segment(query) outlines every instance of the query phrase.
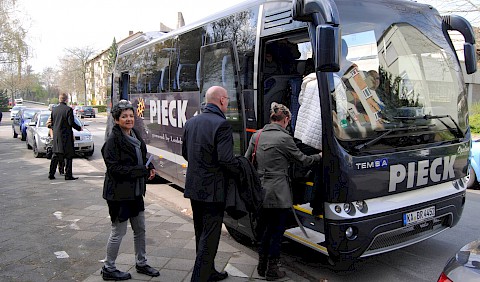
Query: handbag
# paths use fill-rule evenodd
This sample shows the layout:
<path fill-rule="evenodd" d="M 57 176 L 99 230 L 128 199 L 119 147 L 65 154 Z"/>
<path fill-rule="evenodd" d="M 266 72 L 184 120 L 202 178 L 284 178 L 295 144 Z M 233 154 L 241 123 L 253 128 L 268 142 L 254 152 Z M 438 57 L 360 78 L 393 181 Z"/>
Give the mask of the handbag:
<path fill-rule="evenodd" d="M 255 168 L 257 168 L 256 155 L 256 153 L 258 145 L 259 138 L 263 130 L 264 129 L 260 129 L 258 132 L 257 137 L 256 135 L 254 150 L 251 157 L 251 161 Z"/>

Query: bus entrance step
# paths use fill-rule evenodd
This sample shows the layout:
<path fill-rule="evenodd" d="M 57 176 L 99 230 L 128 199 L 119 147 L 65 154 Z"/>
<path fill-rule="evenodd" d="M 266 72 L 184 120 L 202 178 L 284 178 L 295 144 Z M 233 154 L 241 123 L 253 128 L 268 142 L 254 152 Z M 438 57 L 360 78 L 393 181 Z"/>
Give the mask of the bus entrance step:
<path fill-rule="evenodd" d="M 304 228 L 308 236 L 308 239 L 303 232 L 298 226 L 294 228 L 290 228 L 285 231 L 284 236 L 310 248 L 314 249 L 323 253 L 328 254 L 327 249 L 319 244 L 323 243 L 325 240 L 324 234 L 310 229 L 308 228 Z"/>

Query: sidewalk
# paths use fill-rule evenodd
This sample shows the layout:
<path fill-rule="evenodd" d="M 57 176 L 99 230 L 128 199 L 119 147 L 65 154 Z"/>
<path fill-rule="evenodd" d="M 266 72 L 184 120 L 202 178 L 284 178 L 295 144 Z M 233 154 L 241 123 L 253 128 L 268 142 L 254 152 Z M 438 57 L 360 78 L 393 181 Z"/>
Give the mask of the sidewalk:
<path fill-rule="evenodd" d="M 24 142 L 12 138 L 10 120 L 3 119 L 0 129 L 0 214 L 0 281 L 103 281 L 100 274 L 110 227 L 107 205 L 101 196 L 104 172 L 97 169 L 86 159 L 74 158 L 74 175 L 80 177 L 77 181 L 66 181 L 57 175 L 57 180 L 47 180 L 49 160 L 42 158 L 34 159 L 31 150 L 27 150 Z M 148 264 L 160 270 L 161 276 L 153 278 L 136 273 L 135 268 L 132 231 L 130 227 L 122 243 L 117 261 L 118 268 L 123 271 L 129 271 L 132 275 L 132 281 L 190 281 L 191 273 L 195 257 L 195 247 L 194 232 L 189 201 L 183 198 L 182 193 L 167 185 L 153 184 L 147 186 L 146 207 L 147 248 Z M 230 276 L 224 281 L 263 281 L 256 273 L 257 256 L 254 250 L 238 244 L 224 230 L 215 263 L 217 270 L 226 270 Z M 285 268 L 288 277 L 280 281 L 308 281 Z"/>

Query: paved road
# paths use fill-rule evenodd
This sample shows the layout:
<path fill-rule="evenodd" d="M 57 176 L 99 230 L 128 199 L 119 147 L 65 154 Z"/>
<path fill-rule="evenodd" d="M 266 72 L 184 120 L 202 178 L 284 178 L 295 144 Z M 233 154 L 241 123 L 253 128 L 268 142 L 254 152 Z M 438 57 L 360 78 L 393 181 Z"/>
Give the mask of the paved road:
<path fill-rule="evenodd" d="M 4 119 L 0 127 L 0 276 L 0 281 L 102 281 L 100 274 L 101 262 L 105 255 L 105 245 L 109 234 L 110 224 L 107 207 L 101 196 L 104 171 L 96 167 L 99 165 L 83 158 L 74 158 L 74 175 L 80 177 L 77 181 L 66 181 L 59 177 L 54 180 L 47 180 L 49 161 L 44 158 L 34 159 L 31 151 L 27 149 L 25 143 L 12 137 L 10 119 Z M 147 242 L 148 264 L 161 270 L 161 276 L 154 279 L 134 272 L 134 255 L 132 233 L 130 229 L 122 244 L 117 264 L 121 270 L 130 271 L 134 280 L 151 281 L 189 281 L 195 256 L 195 244 L 192 220 L 188 211 L 188 204 L 179 192 L 165 185 L 148 185 L 146 201 Z M 257 263 L 255 251 L 238 244 L 224 232 L 221 241 L 216 261 L 217 268 L 226 270 L 232 275 L 225 281 L 257 281 L 255 269 Z M 286 269 L 288 276 L 284 281 L 309 281 Z"/>

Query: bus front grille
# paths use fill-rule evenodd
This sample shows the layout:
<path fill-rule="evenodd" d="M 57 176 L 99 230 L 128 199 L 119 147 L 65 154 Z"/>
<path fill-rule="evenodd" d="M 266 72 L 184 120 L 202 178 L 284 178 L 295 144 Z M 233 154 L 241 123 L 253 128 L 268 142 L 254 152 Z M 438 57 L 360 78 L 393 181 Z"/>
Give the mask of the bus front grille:
<path fill-rule="evenodd" d="M 361 256 L 365 257 L 386 252 L 405 247 L 424 240 L 436 235 L 450 227 L 450 217 L 452 216 L 447 214 L 441 217 L 437 217 L 432 220 L 410 226 L 406 226 L 398 229 L 378 234 L 367 249 Z"/>

